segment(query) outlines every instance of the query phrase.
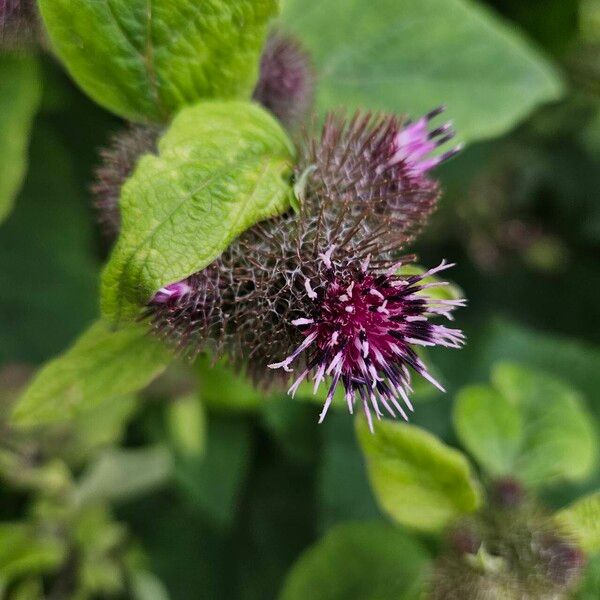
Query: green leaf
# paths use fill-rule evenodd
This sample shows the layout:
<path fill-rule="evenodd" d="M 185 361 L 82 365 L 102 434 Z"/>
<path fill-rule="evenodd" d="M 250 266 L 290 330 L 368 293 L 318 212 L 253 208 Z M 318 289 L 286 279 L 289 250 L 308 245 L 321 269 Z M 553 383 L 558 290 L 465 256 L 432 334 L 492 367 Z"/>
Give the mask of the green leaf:
<path fill-rule="evenodd" d="M 173 357 L 161 342 L 150 336 L 142 325 L 132 325 L 124 329 L 113 331 L 103 321 L 98 321 L 89 328 L 69 350 L 42 368 L 17 402 L 12 414 L 13 425 L 24 427 L 68 421 L 116 396 L 123 396 L 143 388 L 165 368 Z"/>
<path fill-rule="evenodd" d="M 589 475 L 595 463 L 597 452 L 596 437 L 591 418 L 579 394 L 566 384 L 548 374 L 534 371 L 513 363 L 502 363 L 493 368 L 492 379 L 497 390 L 518 407 L 523 419 L 523 439 L 515 466 L 515 474 L 531 485 L 545 484 L 560 479 L 578 481 Z"/>
<path fill-rule="evenodd" d="M 66 423 L 60 423 L 55 427 L 49 427 L 50 437 L 48 445 L 49 451 L 63 456 L 73 465 L 79 465 L 85 462 L 101 448 L 118 443 L 122 437 L 127 424 L 132 417 L 139 405 L 138 399 L 132 394 L 110 396 L 98 404 L 82 410 L 73 421 Z"/>
<path fill-rule="evenodd" d="M 227 526 L 231 524 L 240 495 L 243 481 L 250 463 L 251 455 L 251 439 L 248 424 L 238 419 L 214 418 L 208 421 L 206 451 L 201 457 L 194 456 L 180 457 L 175 464 L 175 478 L 185 495 L 186 499 L 221 526 Z"/>
<path fill-rule="evenodd" d="M 597 600 L 600 596 L 600 555 L 596 555 L 589 560 L 586 566 L 582 583 L 574 596 L 574 600 Z"/>
<path fill-rule="evenodd" d="M 280 596 L 280 600 L 387 600 L 415 600 L 419 597 L 428 572 L 429 558 L 423 547 L 403 531 L 384 523 L 367 521 L 344 524 L 332 528 L 326 536 L 302 555 L 289 573 Z"/>
<path fill-rule="evenodd" d="M 182 398 L 177 399 L 169 403 L 166 409 L 166 420 L 171 442 L 178 452 L 186 456 L 202 456 L 205 450 L 206 438 L 206 419 L 202 403 L 196 395 L 191 394 Z"/>
<path fill-rule="evenodd" d="M 218 360 L 214 365 L 212 358 L 207 355 L 201 355 L 197 361 L 199 394 L 203 403 L 211 409 L 219 411 L 255 411 L 266 402 L 271 394 L 260 390 L 253 386 L 243 373 L 236 373 L 225 358 Z"/>
<path fill-rule="evenodd" d="M 323 0 L 307 8 L 305 0 L 285 0 L 283 14 L 284 24 L 298 34 L 313 53 L 318 73 L 317 109 L 321 112 L 341 106 L 410 113 L 414 118 L 441 104 L 448 105 L 448 114 L 455 122 L 461 138 L 470 141 L 499 135 L 512 127 L 538 105 L 561 97 L 562 85 L 555 70 L 520 34 L 482 7 L 466 0 Z"/>
<path fill-rule="evenodd" d="M 446 285 L 437 285 L 428 289 L 418 293 L 431 298 L 446 300 L 457 300 L 465 297 L 461 288 L 451 282 Z M 405 264 L 399 270 L 399 274 L 406 276 L 415 275 L 421 275 L 427 270 L 423 267 L 415 264 Z M 445 280 L 440 277 L 434 275 L 423 279 L 422 283 L 427 285 L 443 283 Z"/>
<path fill-rule="evenodd" d="M 41 86 L 37 63 L 34 57 L 0 54 L 0 224 L 11 209 L 15 198 L 20 188 L 26 170 L 27 160 L 27 151 L 31 126 L 41 98 Z"/>
<path fill-rule="evenodd" d="M 444 444 L 433 435 L 415 426 L 385 420 L 375 422 L 372 435 L 364 418 L 357 418 L 356 423 L 357 435 L 366 459 L 367 469 L 373 490 L 383 510 L 399 523 L 427 531 L 438 531 L 453 519 L 477 509 L 481 502 L 481 494 L 467 458 L 460 452 Z"/>
<path fill-rule="evenodd" d="M 134 317 L 155 292 L 163 286 L 180 280 L 205 267 L 221 254 L 234 238 L 256 222 L 279 214 L 288 208 L 292 191 L 289 181 L 294 150 L 290 140 L 275 119 L 257 105 L 243 102 L 203 102 L 181 111 L 159 143 L 159 155 L 142 156 L 133 175 L 123 188 L 121 199 L 122 223 L 121 234 L 103 276 L 103 312 L 116 323 L 125 316 Z"/>
<path fill-rule="evenodd" d="M 7 600 L 44 600 L 43 586 L 39 579 L 27 579 L 16 586 L 9 596 Z"/>
<path fill-rule="evenodd" d="M 334 525 L 344 521 L 381 518 L 381 514 L 368 479 L 361 450 L 354 429 L 354 424 L 345 411 L 328 413 L 327 418 L 319 428 L 322 433 L 322 443 L 318 450 L 321 457 L 317 474 L 317 505 L 319 512 L 319 531 L 324 532 Z"/>
<path fill-rule="evenodd" d="M 55 50 L 75 80 L 87 94 L 104 107 L 127 119 L 165 121 L 180 108 L 203 98 L 248 98 L 252 92 L 258 74 L 258 61 L 265 34 L 266 23 L 278 10 L 277 0 L 104 0 L 80 0 L 74 4 L 71 0 L 40 0 L 39 4 L 45 24 Z"/>
<path fill-rule="evenodd" d="M 146 493 L 165 483 L 171 475 L 172 467 L 170 453 L 162 446 L 145 448 L 108 450 L 101 454 L 95 462 L 90 465 L 84 474 L 75 493 L 76 499 L 79 505 L 129 499 Z"/>
<path fill-rule="evenodd" d="M 78 550 L 78 575 L 82 598 L 111 597 L 118 596 L 124 587 L 124 573 L 119 561 L 118 556 L 127 541 L 127 528 L 113 520 L 105 504 L 97 503 L 86 507 L 81 511 L 73 527 L 72 536 L 75 546 Z"/>
<path fill-rule="evenodd" d="M 479 385 L 466 387 L 458 394 L 454 408 L 453 418 L 456 431 L 461 442 L 480 464 L 493 475 L 503 475 L 512 472 L 523 434 L 523 425 L 521 415 L 517 407 L 490 386 Z"/>
<path fill-rule="evenodd" d="M 581 548 L 588 553 L 593 553 L 600 552 L 600 491 L 581 498 L 570 506 L 559 511 L 555 516 L 558 523 L 569 533 L 574 536 Z"/>
<path fill-rule="evenodd" d="M 35 530 L 33 526 L 23 523 L 0 523 L 0 581 L 6 583 L 23 575 L 29 576 L 54 570 L 60 565 L 64 558 L 66 550 L 63 543 L 56 538 L 43 535 Z"/>
<path fill-rule="evenodd" d="M 152 573 L 145 571 L 135 571 L 131 577 L 132 582 L 131 584 L 133 596 L 133 600 L 169 600 L 169 595 L 165 587 L 159 579 Z"/>
<path fill-rule="evenodd" d="M 86 183 L 78 185 L 76 160 L 80 159 L 81 151 L 75 156 L 69 151 L 61 138 L 66 132 L 57 132 L 50 117 L 41 116 L 36 123 L 31 142 L 29 170 L 15 209 L 0 229 L 0 271 L 4 285 L 0 286 L 0 312 L 2 319 L 0 330 L 0 363 L 18 361 L 37 364 L 58 353 L 70 343 L 97 313 L 97 297 L 98 261 L 94 253 L 95 231 L 89 208 L 89 199 L 81 192 L 88 185 L 89 165 L 84 163 Z M 72 122 L 73 115 L 60 116 L 60 121 Z M 76 128 L 83 128 L 83 119 L 78 119 Z"/>
<path fill-rule="evenodd" d="M 438 358 L 445 366 L 444 370 L 456 385 L 465 385 L 473 381 L 487 379 L 492 368 L 499 361 L 512 361 L 549 373 L 569 383 L 591 400 L 600 388 L 600 350 L 597 346 L 564 336 L 551 335 L 527 328 L 505 319 L 495 319 L 479 330 L 473 332 L 466 347 L 459 353 L 441 353 Z M 600 420 L 600 403 L 590 403 L 590 407 Z M 584 317 L 588 324 L 590 320 Z"/>

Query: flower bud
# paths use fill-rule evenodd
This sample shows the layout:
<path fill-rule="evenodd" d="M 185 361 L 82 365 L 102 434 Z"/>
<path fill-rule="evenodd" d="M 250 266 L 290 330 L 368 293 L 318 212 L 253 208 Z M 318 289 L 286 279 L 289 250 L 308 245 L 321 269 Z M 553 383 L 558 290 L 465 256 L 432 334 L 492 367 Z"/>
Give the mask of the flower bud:
<path fill-rule="evenodd" d="M 309 54 L 295 38 L 275 32 L 270 35 L 267 41 L 261 58 L 259 79 L 254 92 L 253 98 L 271 112 L 286 128 L 293 130 L 299 125 L 306 120 L 313 103 L 314 93 L 315 77 Z"/>
<path fill-rule="evenodd" d="M 91 187 L 94 205 L 98 213 L 98 219 L 105 235 L 112 239 L 116 237 L 120 228 L 120 215 L 119 202 L 122 186 L 133 172 L 138 160 L 143 154 L 156 152 L 157 141 L 162 129 L 155 125 L 129 125 L 127 128 L 114 135 L 107 146 L 100 151 L 101 162 L 95 172 L 95 180 Z"/>
<path fill-rule="evenodd" d="M 29 47 L 36 44 L 41 41 L 42 31 L 36 0 L 0 0 L 0 50 L 18 50 Z"/>
<path fill-rule="evenodd" d="M 508 478 L 499 479 L 493 482 L 490 491 L 490 499 L 492 503 L 501 508 L 511 509 L 519 507 L 525 499 L 525 491 L 520 482 L 513 478 L 507 477 Z"/>

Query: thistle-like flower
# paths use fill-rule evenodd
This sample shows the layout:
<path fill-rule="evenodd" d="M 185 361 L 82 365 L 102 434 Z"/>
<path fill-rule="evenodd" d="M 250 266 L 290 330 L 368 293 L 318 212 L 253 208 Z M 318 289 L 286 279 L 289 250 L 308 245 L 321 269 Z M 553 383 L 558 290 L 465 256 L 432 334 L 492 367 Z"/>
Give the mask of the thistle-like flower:
<path fill-rule="evenodd" d="M 305 280 L 306 293 L 312 304 L 310 312 L 291 323 L 303 329 L 303 342 L 282 361 L 268 366 L 291 371 L 290 367 L 301 355 L 305 355 L 304 368 L 289 390 L 293 396 L 303 381 L 312 376 L 315 394 L 326 375 L 331 377 L 328 394 L 319 421 L 325 418 L 338 384 L 343 384 L 350 414 L 357 399 L 362 405 L 372 430 L 372 409 L 379 419 L 382 415 L 380 403 L 393 418 L 399 415 L 408 420 L 405 409 L 414 410 L 407 394 L 411 391 L 409 367 L 444 392 L 443 387 L 433 378 L 415 351 L 414 346 L 444 346 L 458 348 L 464 343 L 462 331 L 430 322 L 429 318 L 441 315 L 449 318 L 456 307 L 465 305 L 463 300 L 437 300 L 423 294 L 427 288 L 444 283 L 423 284 L 423 280 L 452 266 L 444 262 L 423 274 L 404 277 L 396 274 L 399 264 L 385 270 L 370 269 L 368 258 L 360 266 L 336 264 L 333 246 L 321 258 L 323 264 L 318 277 Z"/>
<path fill-rule="evenodd" d="M 416 346 L 460 347 L 464 339 L 461 331 L 430 322 L 435 317 L 451 318 L 452 311 L 465 301 L 437 300 L 428 294 L 425 279 L 451 266 L 445 262 L 421 275 L 404 276 L 397 273 L 400 265 L 413 259 L 400 254 L 434 209 L 439 195 L 438 185 L 429 175 L 429 170 L 456 150 L 434 159 L 425 156 L 451 133 L 448 124 L 429 133 L 424 127 L 440 110 L 404 128 L 397 119 L 358 114 L 348 122 L 337 116 L 329 116 L 319 137 L 306 143 L 296 174 L 300 203 L 299 214 L 290 213 L 250 228 L 205 270 L 158 290 L 145 312 L 154 331 L 185 353 L 193 354 L 211 347 L 219 353 L 226 353 L 234 365 L 245 369 L 256 382 L 267 386 L 276 378 L 286 381 L 293 366 L 297 371 L 290 393 L 294 394 L 301 382 L 312 378 L 316 390 L 325 378 L 331 378 L 321 421 L 325 416 L 338 386 L 343 386 L 350 412 L 359 401 L 371 424 L 373 411 L 378 418 L 387 413 L 405 418 L 412 407 L 409 399 L 411 370 L 416 372 L 441 389 L 415 351 Z"/>
<path fill-rule="evenodd" d="M 332 202 L 353 204 L 355 214 L 365 211 L 364 203 L 371 205 L 371 214 L 364 224 L 367 229 L 374 230 L 380 227 L 383 220 L 389 223 L 390 233 L 397 243 L 400 239 L 405 243 L 417 235 L 435 209 L 440 195 L 439 183 L 429 176 L 432 169 L 458 152 L 461 146 L 456 146 L 434 157 L 429 155 L 455 136 L 452 125 L 448 122 L 430 130 L 430 122 L 444 111 L 444 107 L 439 107 L 417 121 L 403 123 L 398 117 L 386 115 L 380 116 L 358 112 L 348 121 L 342 116 L 331 113 L 326 119 L 321 136 L 306 143 L 298 171 L 307 173 L 309 192 L 318 198 L 326 198 Z"/>
<path fill-rule="evenodd" d="M 266 43 L 261 58 L 259 79 L 252 97 L 276 116 L 283 125 L 289 129 L 293 130 L 307 118 L 313 102 L 315 78 L 310 56 L 298 40 L 290 36 L 275 32 L 270 35 Z"/>

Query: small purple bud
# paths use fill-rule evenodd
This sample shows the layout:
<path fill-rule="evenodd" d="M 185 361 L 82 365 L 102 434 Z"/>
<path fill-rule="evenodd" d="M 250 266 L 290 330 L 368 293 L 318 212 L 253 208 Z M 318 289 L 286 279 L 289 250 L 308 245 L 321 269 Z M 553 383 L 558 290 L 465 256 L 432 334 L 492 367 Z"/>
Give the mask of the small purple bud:
<path fill-rule="evenodd" d="M 160 289 L 154 296 L 151 301 L 152 304 L 164 304 L 170 302 L 175 302 L 189 293 L 192 289 L 187 280 L 182 280 L 182 281 L 170 284 Z"/>
<path fill-rule="evenodd" d="M 254 91 L 254 99 L 274 114 L 284 126 L 293 129 L 305 120 L 312 106 L 314 95 L 314 83 L 315 79 L 310 57 L 307 52 L 295 38 L 275 32 L 271 34 L 266 43 L 261 59 L 259 80 Z"/>
<path fill-rule="evenodd" d="M 448 535 L 448 541 L 451 548 L 459 555 L 470 554 L 476 554 L 481 546 L 482 542 L 481 537 L 475 532 L 474 528 L 466 524 L 464 524 L 451 530 Z"/>
<path fill-rule="evenodd" d="M 40 20 L 35 0 L 0 0 L 0 49 L 12 50 L 25 48 L 42 42 L 42 30 L 40 24 Z"/>
<path fill-rule="evenodd" d="M 490 500 L 496 505 L 502 508 L 516 508 L 521 505 L 525 498 L 525 491 L 520 482 L 512 478 L 508 477 L 493 481 L 490 492 Z"/>

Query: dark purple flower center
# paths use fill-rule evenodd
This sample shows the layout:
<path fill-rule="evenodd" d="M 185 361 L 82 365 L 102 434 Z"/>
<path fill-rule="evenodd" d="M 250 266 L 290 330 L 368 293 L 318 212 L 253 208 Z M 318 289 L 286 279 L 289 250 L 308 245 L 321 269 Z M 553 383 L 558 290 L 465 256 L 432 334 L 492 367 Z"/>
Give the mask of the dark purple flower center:
<path fill-rule="evenodd" d="M 324 419 L 339 383 L 343 383 L 348 409 L 352 412 L 356 397 L 360 400 L 371 426 L 371 409 L 381 418 L 380 403 L 390 415 L 408 418 L 401 402 L 411 411 L 412 407 L 408 394 L 411 390 L 409 368 L 419 373 L 442 391 L 442 387 L 429 373 L 415 351 L 414 346 L 461 346 L 464 339 L 461 331 L 430 323 L 429 317 L 443 315 L 449 318 L 453 309 L 464 304 L 462 300 L 437 300 L 423 295 L 422 291 L 434 284 L 423 285 L 423 279 L 451 266 L 443 262 L 440 266 L 421 275 L 406 277 L 396 275 L 397 267 L 385 271 L 371 270 L 367 260 L 357 269 L 341 268 L 332 261 L 332 251 L 322 256 L 323 266 L 319 280 L 305 279 L 306 294 L 312 299 L 314 308 L 311 314 L 294 320 L 293 325 L 303 328 L 304 340 L 286 359 L 269 367 L 291 370 L 290 366 L 300 355 L 304 355 L 306 367 L 289 390 L 293 396 L 300 384 L 309 377 L 313 377 L 315 393 L 326 376 L 331 378 L 328 395 L 320 419 Z"/>

